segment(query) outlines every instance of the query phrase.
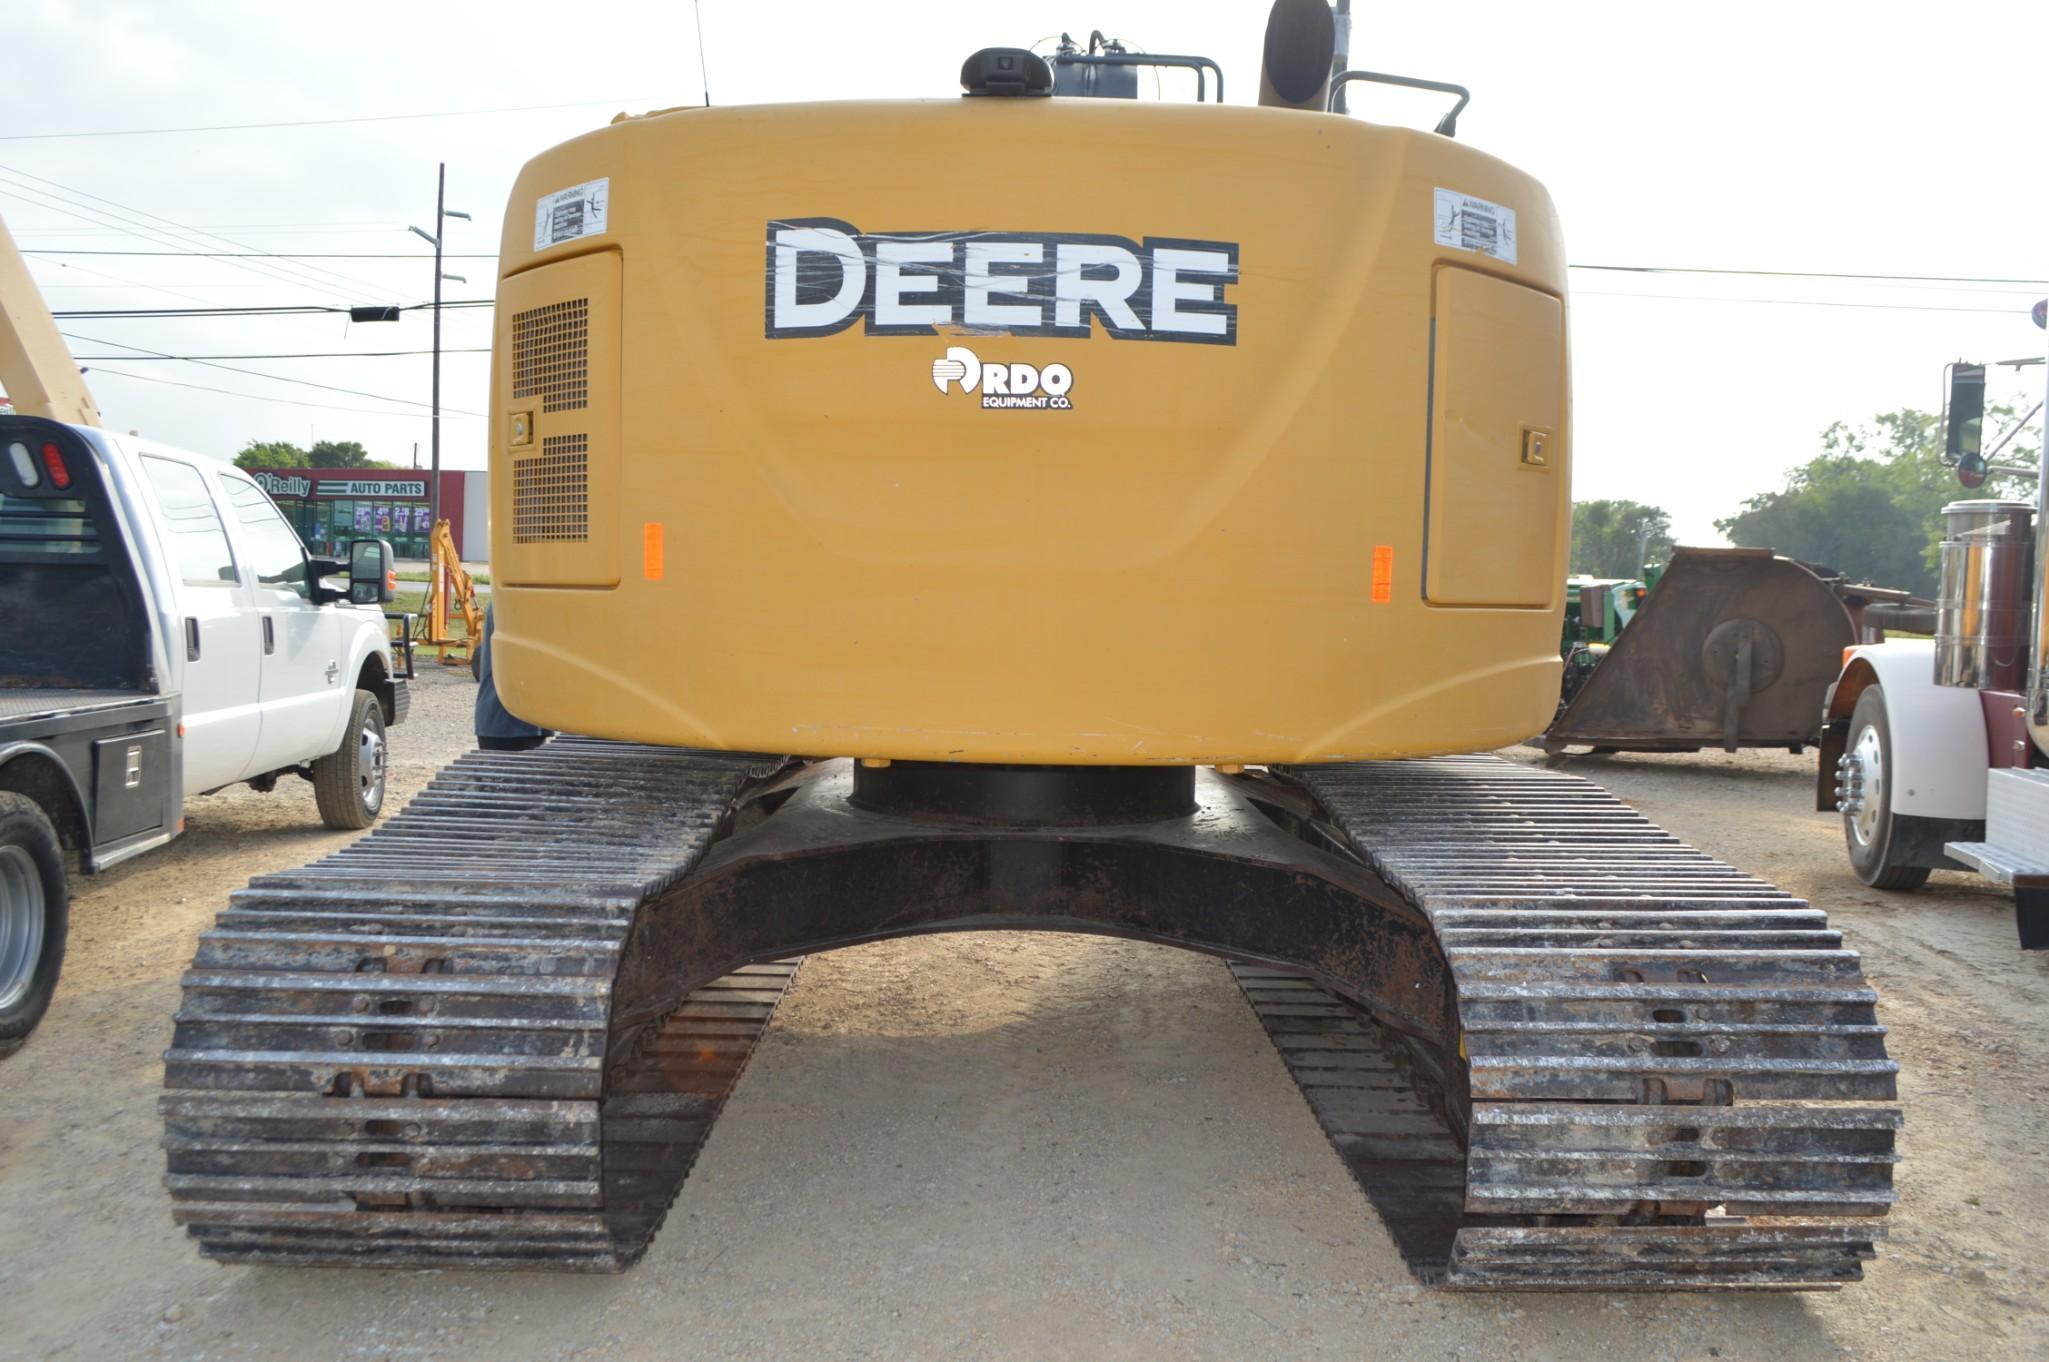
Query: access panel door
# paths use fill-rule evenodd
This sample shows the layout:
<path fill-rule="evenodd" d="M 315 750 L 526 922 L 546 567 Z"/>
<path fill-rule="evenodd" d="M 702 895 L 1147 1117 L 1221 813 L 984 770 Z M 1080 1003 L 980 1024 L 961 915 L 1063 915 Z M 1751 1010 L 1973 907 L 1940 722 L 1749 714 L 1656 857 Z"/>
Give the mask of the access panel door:
<path fill-rule="evenodd" d="M 1435 285 L 1425 580 L 1426 601 L 1441 606 L 1554 607 L 1562 591 L 1568 499 L 1564 314 L 1559 298 L 1465 268 L 1441 268 Z"/>

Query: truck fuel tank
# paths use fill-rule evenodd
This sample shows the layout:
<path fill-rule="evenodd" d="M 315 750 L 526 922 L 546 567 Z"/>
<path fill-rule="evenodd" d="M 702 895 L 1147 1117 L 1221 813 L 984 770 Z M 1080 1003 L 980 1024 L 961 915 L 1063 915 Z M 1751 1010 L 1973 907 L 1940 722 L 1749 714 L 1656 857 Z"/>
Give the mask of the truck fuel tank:
<path fill-rule="evenodd" d="M 1962 500 L 1945 505 L 1934 657 L 1936 685 L 2019 693 L 2028 683 L 2031 599 L 2034 585 L 2033 505 L 2017 500 Z"/>

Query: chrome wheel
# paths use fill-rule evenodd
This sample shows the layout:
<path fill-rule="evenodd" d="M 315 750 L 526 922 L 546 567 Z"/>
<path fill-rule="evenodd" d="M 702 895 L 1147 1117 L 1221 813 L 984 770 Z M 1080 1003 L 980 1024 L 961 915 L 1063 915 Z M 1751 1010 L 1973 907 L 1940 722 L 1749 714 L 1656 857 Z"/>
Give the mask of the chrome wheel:
<path fill-rule="evenodd" d="M 36 861 L 24 847 L 0 845 L 0 1013 L 17 1005 L 32 987 L 42 955 L 47 911 L 43 882 Z"/>
<path fill-rule="evenodd" d="M 374 719 L 364 725 L 359 736 L 358 769 L 360 788 L 359 794 L 365 809 L 374 812 L 381 807 L 385 784 L 387 755 L 381 724 Z"/>
<path fill-rule="evenodd" d="M 1880 834 L 1887 800 L 1883 749 L 1876 725 L 1867 725 L 1859 731 L 1853 748 L 1842 760 L 1839 804 L 1851 835 L 1859 846 L 1871 847 Z"/>

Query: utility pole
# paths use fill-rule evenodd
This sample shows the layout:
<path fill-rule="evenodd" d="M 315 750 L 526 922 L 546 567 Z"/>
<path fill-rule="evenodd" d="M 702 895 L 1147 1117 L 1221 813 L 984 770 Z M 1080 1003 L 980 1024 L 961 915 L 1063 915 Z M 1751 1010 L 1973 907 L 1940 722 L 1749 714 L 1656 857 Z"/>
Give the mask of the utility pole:
<path fill-rule="evenodd" d="M 470 214 L 445 208 L 446 165 L 442 162 L 438 167 L 435 227 L 432 234 L 415 226 L 408 229 L 429 242 L 434 247 L 434 283 L 432 309 L 433 340 L 430 445 L 430 518 L 437 526 L 440 520 L 441 425 L 440 404 L 442 284 L 444 280 L 467 282 L 463 276 L 444 273 L 442 269 L 445 219 L 452 217 L 469 222 Z"/>

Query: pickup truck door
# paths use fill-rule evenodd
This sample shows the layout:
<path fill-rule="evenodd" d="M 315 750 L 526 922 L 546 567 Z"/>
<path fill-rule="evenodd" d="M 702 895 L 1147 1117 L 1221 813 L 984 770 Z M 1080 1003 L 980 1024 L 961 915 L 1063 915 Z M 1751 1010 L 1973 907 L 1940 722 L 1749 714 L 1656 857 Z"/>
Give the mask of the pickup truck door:
<path fill-rule="evenodd" d="M 247 774 L 252 776 L 306 762 L 329 753 L 339 741 L 354 688 L 354 676 L 342 676 L 342 613 L 333 606 L 312 604 L 307 550 L 265 492 L 239 473 L 223 469 L 217 473 L 229 504 L 231 527 L 244 562 L 261 631 L 260 729 Z"/>
<path fill-rule="evenodd" d="M 139 460 L 153 490 L 162 548 L 178 579 L 176 609 L 172 612 L 179 636 L 166 642 L 171 651 L 183 653 L 184 793 L 191 795 L 215 789 L 241 779 L 256 748 L 259 729 L 260 636 L 216 501 L 203 472 L 194 462 L 146 453 Z"/>

